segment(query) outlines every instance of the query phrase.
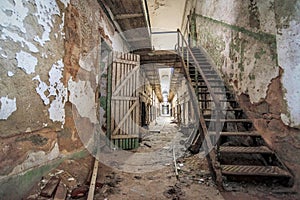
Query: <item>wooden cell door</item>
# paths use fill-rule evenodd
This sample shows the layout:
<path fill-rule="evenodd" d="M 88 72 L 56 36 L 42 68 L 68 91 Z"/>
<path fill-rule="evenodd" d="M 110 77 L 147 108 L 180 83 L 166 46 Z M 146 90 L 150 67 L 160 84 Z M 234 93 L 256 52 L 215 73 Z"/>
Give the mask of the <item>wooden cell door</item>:
<path fill-rule="evenodd" d="M 139 147 L 139 125 L 140 115 L 139 106 L 139 94 L 138 87 L 139 89 L 140 63 L 140 59 L 138 55 L 127 53 L 114 52 L 113 61 L 111 71 L 111 123 L 110 138 L 113 144 L 117 147 L 121 149 L 133 149 Z"/>

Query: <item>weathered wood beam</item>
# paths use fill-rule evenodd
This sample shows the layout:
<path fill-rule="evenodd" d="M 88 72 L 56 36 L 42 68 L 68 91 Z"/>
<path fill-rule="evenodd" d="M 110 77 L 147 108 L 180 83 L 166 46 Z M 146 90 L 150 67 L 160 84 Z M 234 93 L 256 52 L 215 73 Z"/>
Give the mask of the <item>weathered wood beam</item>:
<path fill-rule="evenodd" d="M 142 13 L 133 13 L 131 14 L 119 14 L 115 16 L 115 20 L 120 20 L 134 18 L 142 17 L 145 15 Z"/>
<path fill-rule="evenodd" d="M 89 189 L 89 191 L 88 195 L 87 200 L 92 200 L 94 199 L 94 195 L 96 183 L 97 176 L 98 170 L 98 166 L 99 164 L 97 159 L 95 159 L 94 166 L 93 170 L 92 177 Z"/>

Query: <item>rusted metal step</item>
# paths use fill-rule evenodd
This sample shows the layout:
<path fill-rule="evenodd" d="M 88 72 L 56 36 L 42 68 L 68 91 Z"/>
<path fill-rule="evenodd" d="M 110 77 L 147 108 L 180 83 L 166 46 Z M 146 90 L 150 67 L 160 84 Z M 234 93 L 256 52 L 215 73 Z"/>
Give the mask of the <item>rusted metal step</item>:
<path fill-rule="evenodd" d="M 197 61 L 201 68 L 202 64 L 203 65 L 211 66 L 209 62 L 202 60 L 198 61 Z M 192 59 L 190 62 L 193 66 L 195 63 Z"/>
<path fill-rule="evenodd" d="M 223 84 L 223 80 L 219 79 L 207 79 L 208 82 L 222 82 Z M 204 82 L 204 79 L 198 79 L 199 82 Z"/>
<path fill-rule="evenodd" d="M 195 67 L 190 67 L 189 70 L 189 74 L 192 74 L 190 73 L 195 74 L 197 72 L 199 74 L 198 68 L 197 70 Z M 213 68 L 209 65 L 202 65 L 199 67 L 203 70 L 209 70 Z"/>
<path fill-rule="evenodd" d="M 234 136 L 246 136 L 259 137 L 261 136 L 258 132 L 254 131 L 245 131 L 243 132 L 221 132 L 220 135 L 223 136 L 227 137 Z M 207 134 L 212 135 L 216 135 L 216 133 L 214 132 L 210 132 Z"/>
<path fill-rule="evenodd" d="M 211 88 L 225 88 L 225 86 L 223 85 L 211 85 Z M 196 87 L 200 88 L 207 88 L 207 86 L 205 85 L 201 85 Z M 195 87 L 197 86 L 195 85 L 194 85 Z"/>
<path fill-rule="evenodd" d="M 218 77 L 220 76 L 216 73 L 214 74 L 205 74 L 206 77 Z"/>
<path fill-rule="evenodd" d="M 225 109 L 221 109 L 221 111 L 241 111 L 239 112 L 244 111 L 240 108 L 223 108 Z M 206 108 L 202 108 L 202 110 L 209 111 L 216 111 L 216 109 Z"/>
<path fill-rule="evenodd" d="M 235 146 L 220 146 L 219 151 L 221 153 L 228 153 L 245 154 L 272 154 L 275 153 L 266 146 L 249 147 Z"/>
<path fill-rule="evenodd" d="M 259 133 L 255 131 L 252 131 L 254 128 L 251 120 L 246 117 L 240 117 L 244 119 L 228 119 L 224 116 L 221 116 L 220 123 L 227 123 L 221 129 L 220 138 L 216 138 L 216 132 L 212 131 L 208 132 L 208 135 L 211 140 L 215 140 L 220 139 L 217 150 L 216 159 L 217 164 L 221 167 L 221 173 L 213 167 L 218 177 L 215 180 L 220 180 L 225 176 L 227 180 L 246 181 L 254 180 L 259 182 L 272 180 L 276 180 L 275 182 L 289 185 L 293 180 L 293 176 L 280 160 L 277 157 L 276 153 L 266 146 L 266 143 Z M 223 108 L 222 111 L 232 111 L 237 116 L 241 116 L 243 111 L 239 106 L 234 97 L 235 94 L 226 87 L 226 82 L 222 86 L 218 84 L 223 82 L 222 78 L 213 67 L 209 63 L 205 53 L 199 48 L 192 48 L 192 54 L 195 56 L 196 60 L 189 59 L 190 63 L 189 74 L 193 85 L 198 97 L 212 93 L 216 94 L 218 99 L 222 99 L 221 102 L 231 102 L 227 104 L 228 108 Z M 216 109 L 212 108 L 200 108 L 203 115 L 209 117 L 204 119 L 206 127 L 211 126 L 213 128 L 217 125 L 215 117 L 213 119 L 209 119 L 216 114 Z M 203 77 L 197 70 L 195 67 L 195 61 L 202 67 Z M 209 100 L 199 99 L 199 106 L 213 101 L 209 99 Z M 207 86 L 203 84 L 205 78 L 208 81 L 213 91 L 208 91 Z M 237 132 L 226 132 L 235 129 L 240 130 Z M 236 123 L 234 127 L 229 126 L 229 123 Z M 195 84 L 199 82 L 204 85 L 199 86 Z M 190 58 L 193 56 L 188 52 Z M 216 184 L 222 184 L 220 181 Z M 227 98 L 231 100 L 226 100 Z"/>
<path fill-rule="evenodd" d="M 214 92 L 214 94 L 218 94 L 223 95 L 230 94 L 231 95 L 232 94 L 229 90 L 227 91 L 228 90 L 224 91 Z M 198 92 L 198 94 L 211 94 L 209 92 L 205 91 L 200 91 L 202 92 Z"/>
<path fill-rule="evenodd" d="M 209 61 L 203 56 L 198 56 L 196 55 L 195 57 L 197 61 Z"/>
<path fill-rule="evenodd" d="M 236 102 L 236 100 L 232 99 L 222 99 L 218 101 L 222 102 Z M 198 99 L 199 102 L 215 102 L 213 100 L 209 99 Z"/>
<path fill-rule="evenodd" d="M 235 123 L 243 122 L 247 122 L 251 123 L 252 121 L 249 119 L 220 119 L 220 122 L 224 122 Z M 205 119 L 206 122 L 215 122 L 218 120 L 214 119 Z"/>
<path fill-rule="evenodd" d="M 292 178 L 292 175 L 287 171 L 277 166 L 261 166 L 241 165 L 221 165 L 221 171 L 223 175 L 245 176 L 264 176 L 283 177 Z"/>

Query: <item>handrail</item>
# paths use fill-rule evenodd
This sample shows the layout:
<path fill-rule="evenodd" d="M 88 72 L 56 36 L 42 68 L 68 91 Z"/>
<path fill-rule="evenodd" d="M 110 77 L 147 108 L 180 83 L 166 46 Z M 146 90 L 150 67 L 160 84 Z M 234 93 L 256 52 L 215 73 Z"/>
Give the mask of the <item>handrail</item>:
<path fill-rule="evenodd" d="M 184 74 L 188 81 L 188 82 L 192 83 L 191 79 L 188 74 L 189 62 L 189 53 L 195 64 L 195 68 L 201 75 L 215 104 L 216 114 L 216 122 L 215 126 L 216 138 L 217 142 L 215 151 L 213 151 L 214 147 L 208 134 L 207 126 L 203 115 L 198 104 L 192 103 L 196 108 L 193 109 L 197 111 L 196 112 L 199 118 L 199 123 L 200 121 L 202 131 L 199 130 L 200 132 L 198 136 L 203 142 L 205 152 L 206 150 L 206 155 L 209 167 L 218 186 L 222 186 L 222 177 L 221 173 L 217 159 L 218 154 L 215 154 L 218 152 L 220 145 L 220 140 L 219 140 L 221 129 L 221 122 L 220 118 L 223 114 L 221 110 L 221 104 L 219 99 L 212 89 L 212 88 L 193 53 L 188 42 L 184 38 L 183 34 L 177 29 L 178 38 L 177 39 L 177 45 L 174 46 L 177 47 L 178 54 L 182 56 L 181 61 L 183 65 L 182 66 Z M 194 98 L 197 99 L 199 98 L 192 92 L 193 88 L 192 85 L 188 84 L 188 88 Z M 186 55 L 187 61 L 185 65 L 184 56 L 184 44 L 187 48 Z"/>
<path fill-rule="evenodd" d="M 189 66 L 189 53 L 192 58 L 195 64 L 195 69 L 199 72 L 203 79 L 208 89 L 209 94 L 210 94 L 215 105 L 216 113 L 216 122 L 215 126 L 216 138 L 217 142 L 216 145 L 216 149 L 218 152 L 220 145 L 220 141 L 219 139 L 221 131 L 221 122 L 220 118 L 222 115 L 221 104 L 219 99 L 212 89 L 212 88 L 200 66 L 191 49 L 188 43 L 179 29 L 177 29 L 178 39 L 177 37 L 178 47 L 177 45 L 178 54 L 182 56 L 182 60 L 184 60 L 184 45 L 186 46 L 187 52 L 186 50 L 187 58 L 187 69 Z M 207 130 L 206 124 L 202 122 L 205 119 L 201 119 L 202 114 L 199 119 L 200 119 L 200 124 L 206 127 L 203 127 L 203 131 Z M 204 133 L 205 135 L 208 133 Z"/>
<path fill-rule="evenodd" d="M 215 104 L 217 110 L 219 110 L 221 109 L 221 105 L 220 100 L 219 100 L 214 92 L 211 87 L 210 84 L 205 76 L 205 75 L 202 70 L 192 51 L 187 42 L 184 38 L 184 37 L 179 29 L 177 29 L 177 31 L 180 36 L 179 38 L 178 36 L 178 42 L 180 37 L 185 44 L 191 56 L 192 57 L 197 68 L 197 69 L 203 78 L 204 81 L 213 100 Z M 179 47 L 178 45 L 178 49 L 180 49 L 180 45 Z M 179 45 L 181 44 L 179 43 L 178 43 Z M 182 49 L 183 47 L 183 46 L 181 47 Z M 183 55 L 183 50 L 182 53 Z"/>

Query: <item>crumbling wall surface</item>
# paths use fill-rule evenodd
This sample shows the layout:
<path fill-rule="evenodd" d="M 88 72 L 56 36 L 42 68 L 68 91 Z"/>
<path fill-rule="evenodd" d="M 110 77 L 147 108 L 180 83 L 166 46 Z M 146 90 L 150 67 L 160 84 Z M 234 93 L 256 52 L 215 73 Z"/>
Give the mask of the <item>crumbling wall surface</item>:
<path fill-rule="evenodd" d="M 300 17 L 300 2 L 296 0 L 280 1 L 276 0 L 275 3 L 276 20 L 277 32 L 277 43 L 278 63 L 282 68 L 284 70 L 282 78 L 283 89 L 286 108 L 281 115 L 281 119 L 286 125 L 297 128 L 300 128 L 300 106 L 299 102 L 300 96 L 300 90 L 299 86 L 300 80 Z"/>
<path fill-rule="evenodd" d="M 291 127 L 299 128 L 300 120 L 300 108 L 297 102 L 300 97 L 299 89 L 296 85 L 300 80 L 300 76 L 298 66 L 300 62 L 299 56 L 299 1 L 292 0 L 284 2 L 274 0 L 262 1 L 251 0 L 246 2 L 228 0 L 224 1 L 203 1 L 197 1 L 195 12 L 191 17 L 191 24 L 196 24 L 196 33 L 192 39 L 198 44 L 202 45 L 211 57 L 219 71 L 224 77 L 226 82 L 233 86 L 234 90 L 239 94 L 247 94 L 252 104 L 260 103 L 266 99 L 267 91 L 272 79 L 278 77 L 280 68 L 284 69 L 281 82 L 284 95 L 284 105 L 281 109 L 281 120 L 287 125 Z"/>
<path fill-rule="evenodd" d="M 42 0 L 30 1 L 15 0 L 15 1 L 5 0 L 1 2 L 0 16 L 1 20 L 0 25 L 0 88 L 0 135 L 1 139 L 0 148 L 1 152 L 0 179 L 8 175 L 12 175 L 17 174 L 36 166 L 58 158 L 60 154 L 57 136 L 57 131 L 61 130 L 65 122 L 65 111 L 64 106 L 67 100 L 67 90 L 62 78 L 64 69 L 63 57 L 64 53 L 64 15 L 67 2 L 43 1 Z"/>
<path fill-rule="evenodd" d="M 3 199 L 18 199 L 20 192 L 15 192 L 9 187 L 10 177 L 16 176 L 36 167 L 40 165 L 46 165 L 50 162 L 59 159 L 61 154 L 58 138 L 58 134 L 65 122 L 65 111 L 64 106 L 67 100 L 67 87 L 63 82 L 63 77 L 64 65 L 63 61 L 64 51 L 64 18 L 67 1 L 48 1 L 38 0 L 34 1 L 10 0 L 1 1 L 0 18 L 0 88 L 0 135 L 1 139 L 0 146 L 0 183 L 1 181 L 0 194 Z M 20 187 L 29 189 L 31 183 L 28 181 L 26 185 Z"/>
<path fill-rule="evenodd" d="M 27 171 L 43 166 L 80 151 L 90 139 L 95 127 L 99 120 L 99 115 L 97 109 L 99 97 L 100 61 L 101 42 L 105 41 L 113 50 L 122 51 L 127 49 L 104 13 L 96 0 L 81 1 L 77 0 L 55 0 L 51 1 L 35 0 L 3 0 L 1 4 L 0 13 L 0 135 L 1 140 L 0 145 L 0 182 L 5 181 L 5 186 L 9 186 L 10 177 L 19 177 Z M 16 198 L 7 195 L 6 187 L 0 187 L 0 195 L 9 199 Z M 82 138 L 79 132 L 86 134 Z M 79 122 L 85 125 L 80 126 Z"/>
<path fill-rule="evenodd" d="M 300 142 L 299 134 L 300 112 L 299 102 L 300 96 L 299 86 L 300 80 L 299 56 L 300 46 L 300 13 L 299 8 L 300 2 L 296 0 L 281 1 L 277 0 L 257 1 L 258 0 L 240 1 L 227 0 L 223 1 L 211 0 L 213 1 L 199 0 L 196 5 L 194 14 L 191 17 L 191 25 L 195 24 L 195 32 L 191 34 L 195 43 L 202 46 L 210 56 L 218 71 L 222 76 L 227 84 L 229 84 L 236 93 L 241 106 L 246 110 L 249 117 L 253 119 L 256 127 L 263 135 L 267 141 L 278 153 L 283 160 L 292 170 L 296 176 L 296 182 L 295 187 L 299 187 L 300 167 L 300 160 L 296 158 L 300 152 L 299 146 Z"/>

